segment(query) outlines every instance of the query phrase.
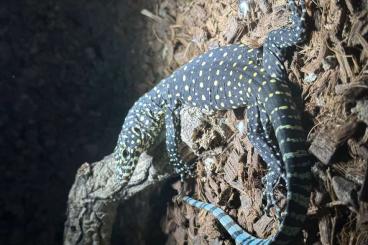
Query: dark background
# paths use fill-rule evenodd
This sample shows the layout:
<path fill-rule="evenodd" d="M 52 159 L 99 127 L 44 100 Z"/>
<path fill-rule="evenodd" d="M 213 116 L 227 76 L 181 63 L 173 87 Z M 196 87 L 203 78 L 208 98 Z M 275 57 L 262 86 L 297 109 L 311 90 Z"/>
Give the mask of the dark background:
<path fill-rule="evenodd" d="M 73 182 L 77 168 L 84 162 L 93 162 L 112 152 L 125 114 L 132 103 L 141 92 L 136 85 L 145 82 L 153 83 L 159 76 L 153 66 L 155 54 L 151 44 L 156 42 L 149 28 L 150 22 L 139 13 L 142 8 L 153 9 L 156 1 L 148 0 L 53 0 L 42 1 L 38 0 L 8 1 L 0 2 L 0 155 L 0 186 L 1 190 L 0 205 L 0 228 L 1 244 L 61 244 L 66 208 L 67 194 Z"/>

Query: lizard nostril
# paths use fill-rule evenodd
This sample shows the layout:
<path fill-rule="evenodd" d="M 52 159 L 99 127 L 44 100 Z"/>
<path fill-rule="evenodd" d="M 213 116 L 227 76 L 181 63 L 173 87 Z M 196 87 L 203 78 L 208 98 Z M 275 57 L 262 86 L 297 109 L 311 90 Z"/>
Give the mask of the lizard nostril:
<path fill-rule="evenodd" d="M 142 131 L 138 128 L 136 127 L 132 127 L 134 128 L 132 129 L 135 133 L 140 134 L 141 132 Z"/>

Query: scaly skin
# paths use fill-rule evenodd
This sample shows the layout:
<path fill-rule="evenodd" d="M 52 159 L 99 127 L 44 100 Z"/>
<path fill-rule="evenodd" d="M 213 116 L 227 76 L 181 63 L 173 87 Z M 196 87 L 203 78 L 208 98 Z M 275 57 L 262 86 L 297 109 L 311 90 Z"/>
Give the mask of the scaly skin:
<path fill-rule="evenodd" d="M 180 140 L 180 120 L 179 113 L 182 106 L 187 105 L 212 110 L 224 110 L 247 107 L 248 113 L 248 136 L 255 148 L 268 165 L 269 171 L 266 177 L 266 194 L 268 206 L 274 204 L 273 193 L 273 187 L 281 175 L 283 165 L 286 173 L 285 178 L 288 190 L 286 214 L 281 225 L 279 232 L 272 239 L 259 239 L 248 234 L 233 222 L 224 212 L 210 204 L 204 204 L 188 197 L 182 199 L 193 206 L 207 209 L 214 214 L 224 226 L 238 244 L 288 244 L 296 237 L 302 227 L 309 202 L 310 188 L 310 165 L 309 156 L 305 147 L 305 135 L 301 125 L 299 110 L 296 106 L 287 82 L 287 76 L 283 63 L 286 58 L 284 54 L 285 49 L 302 41 L 304 32 L 304 18 L 305 12 L 304 1 L 301 1 L 302 15 L 299 14 L 293 0 L 289 0 L 289 4 L 292 11 L 292 27 L 274 31 L 270 33 L 263 47 L 259 49 L 250 49 L 243 45 L 230 45 L 212 50 L 196 58 L 177 70 L 169 77 L 163 80 L 155 87 L 136 102 L 128 113 L 123 125 L 114 154 L 118 166 L 117 170 L 122 186 L 126 185 L 130 179 L 141 153 L 149 148 L 162 130 L 165 124 L 166 130 L 166 142 L 171 164 L 182 178 L 191 174 L 191 168 L 181 160 L 178 151 L 178 144 Z"/>

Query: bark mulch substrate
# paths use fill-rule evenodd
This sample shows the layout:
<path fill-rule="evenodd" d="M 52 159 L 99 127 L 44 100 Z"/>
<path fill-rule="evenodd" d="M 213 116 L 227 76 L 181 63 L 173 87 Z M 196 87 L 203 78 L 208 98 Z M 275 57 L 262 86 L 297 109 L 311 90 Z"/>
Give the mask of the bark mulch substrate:
<path fill-rule="evenodd" d="M 367 175 L 368 143 L 367 113 L 368 103 L 368 63 L 368 14 L 367 1 L 352 2 L 348 0 L 338 2 L 322 0 L 320 1 L 307 1 L 309 39 L 298 48 L 286 65 L 290 80 L 294 86 L 300 90 L 304 108 L 304 120 L 311 152 L 315 157 L 313 192 L 311 196 L 307 222 L 303 234 L 308 244 L 366 244 L 368 240 L 367 226 L 368 218 L 366 210 L 368 206 Z M 276 232 L 279 224 L 273 210 L 267 215 L 262 212 L 262 178 L 266 172 L 265 165 L 255 152 L 247 139 L 245 131 L 246 125 L 242 112 L 237 110 L 210 116 L 209 122 L 198 129 L 191 137 L 197 148 L 192 150 L 199 156 L 194 197 L 219 205 L 248 231 L 260 237 L 268 237 Z M 264 0 L 261 5 L 250 3 L 250 9 L 244 18 L 239 16 L 236 0 L 217 0 L 175 1 L 163 0 L 154 13 L 146 10 L 141 12 L 154 22 L 153 32 L 164 46 L 163 55 L 169 65 L 165 70 L 166 75 L 180 65 L 209 49 L 231 43 L 244 43 L 253 47 L 260 46 L 269 31 L 288 24 L 288 11 L 285 11 L 285 1 L 274 1 L 268 5 Z M 183 244 L 187 241 L 191 244 L 227 244 L 233 243 L 225 231 L 211 215 L 188 206 L 172 204 L 167 211 L 167 216 L 163 223 L 163 228 L 169 236 L 168 244 Z M 282 183 L 275 191 L 279 207 L 284 207 L 285 190 Z"/>

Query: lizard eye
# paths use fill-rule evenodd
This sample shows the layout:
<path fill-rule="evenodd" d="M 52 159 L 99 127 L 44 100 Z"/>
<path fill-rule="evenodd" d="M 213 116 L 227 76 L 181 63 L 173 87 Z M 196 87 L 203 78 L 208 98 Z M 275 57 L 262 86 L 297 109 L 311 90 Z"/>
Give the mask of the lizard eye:
<path fill-rule="evenodd" d="M 129 155 L 129 154 L 128 150 L 124 149 L 126 150 L 123 150 L 122 155 L 124 159 L 128 157 Z"/>

